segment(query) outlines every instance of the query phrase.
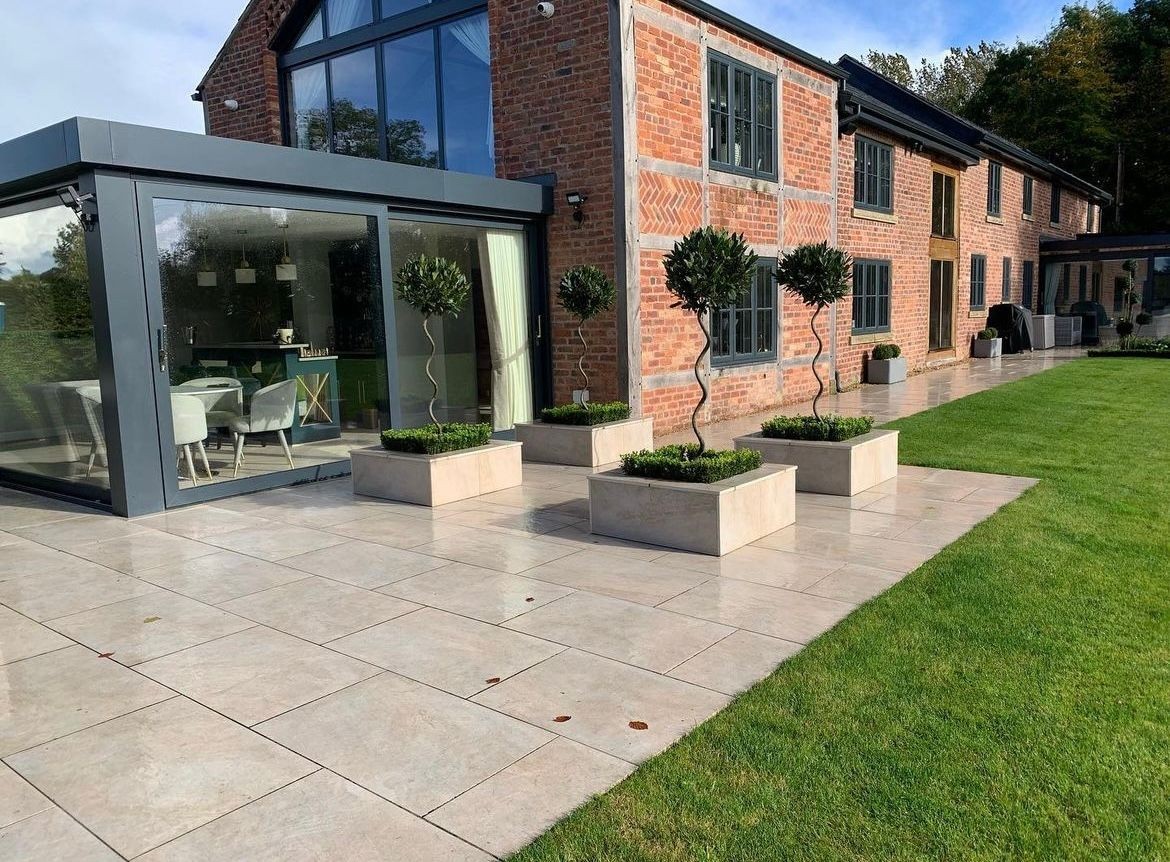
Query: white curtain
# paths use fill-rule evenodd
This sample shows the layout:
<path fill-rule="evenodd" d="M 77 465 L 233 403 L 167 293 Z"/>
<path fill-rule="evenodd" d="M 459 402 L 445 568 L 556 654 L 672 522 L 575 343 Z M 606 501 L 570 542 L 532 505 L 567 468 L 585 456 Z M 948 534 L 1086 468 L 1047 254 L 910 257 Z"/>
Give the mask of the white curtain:
<path fill-rule="evenodd" d="M 517 423 L 531 421 L 533 417 L 533 389 L 530 358 L 529 327 L 528 323 L 529 293 L 524 233 L 520 231 L 486 230 L 479 233 L 479 255 L 483 273 L 484 290 L 492 367 L 492 397 L 493 429 L 499 431 L 512 429 Z"/>
<path fill-rule="evenodd" d="M 329 35 L 333 36 L 371 22 L 371 5 L 369 0 L 328 0 Z"/>
<path fill-rule="evenodd" d="M 469 53 L 489 68 L 491 63 L 488 18 L 486 12 L 461 19 L 446 25 L 450 32 Z M 493 99 L 489 96 L 486 101 L 487 118 L 486 137 L 486 146 L 494 162 L 494 118 Z"/>

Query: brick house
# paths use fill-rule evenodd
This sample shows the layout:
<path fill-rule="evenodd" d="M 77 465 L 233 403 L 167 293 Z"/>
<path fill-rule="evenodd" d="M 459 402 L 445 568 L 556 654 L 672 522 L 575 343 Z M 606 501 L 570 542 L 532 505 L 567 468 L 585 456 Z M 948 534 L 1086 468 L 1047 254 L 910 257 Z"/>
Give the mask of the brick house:
<path fill-rule="evenodd" d="M 848 58 L 830 64 L 697 0 L 560 0 L 547 18 L 530 0 L 299 0 L 251 0 L 199 88 L 208 134 L 409 162 L 555 186 L 556 210 L 545 222 L 547 292 L 571 265 L 593 262 L 614 275 L 620 302 L 612 315 L 591 322 L 593 397 L 627 399 L 663 432 L 684 426 L 696 397 L 692 366 L 701 338 L 690 316 L 671 308 L 660 263 L 675 240 L 694 227 L 710 223 L 744 233 L 762 259 L 756 286 L 738 307 L 715 315 L 708 421 L 805 400 L 816 387 L 808 366 L 815 347 L 806 310 L 775 288 L 768 269 L 782 251 L 804 242 L 837 243 L 857 258 L 858 298 L 846 300 L 824 318 L 824 370 L 843 387 L 864 380 L 863 361 L 874 341 L 897 341 L 915 369 L 968 357 L 970 336 L 985 325 L 987 307 L 1007 298 L 1035 306 L 1040 295 L 1039 237 L 1068 237 L 1097 229 L 1107 194 L 1010 143 L 933 107 Z M 577 354 L 570 323 L 553 303 L 534 325 L 548 336 L 554 400 L 570 398 Z M 491 70 L 478 78 L 447 82 L 447 48 L 477 55 Z M 356 124 L 344 97 L 361 103 L 386 133 Z M 351 66 L 359 61 L 370 66 L 366 84 Z M 579 209 L 565 203 L 568 192 L 585 196 Z M 308 103 L 324 117 L 315 132 Z M 419 50 L 432 70 L 420 73 Z M 935 194 L 950 202 L 939 214 Z"/>

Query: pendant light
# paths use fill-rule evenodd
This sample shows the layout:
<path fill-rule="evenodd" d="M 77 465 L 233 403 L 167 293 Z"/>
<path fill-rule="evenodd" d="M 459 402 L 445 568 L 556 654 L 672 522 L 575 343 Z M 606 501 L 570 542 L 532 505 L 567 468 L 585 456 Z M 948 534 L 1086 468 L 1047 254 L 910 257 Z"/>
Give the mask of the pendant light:
<path fill-rule="evenodd" d="M 241 235 L 241 259 L 235 271 L 235 280 L 236 284 L 256 284 L 256 271 L 246 259 L 245 239 L 247 232 L 246 230 L 238 230 L 237 233 Z"/>
<path fill-rule="evenodd" d="M 217 273 L 209 267 L 207 257 L 207 242 L 208 238 L 206 234 L 202 234 L 198 236 L 200 242 L 202 260 L 200 269 L 196 274 L 196 282 L 198 287 L 217 287 Z"/>
<path fill-rule="evenodd" d="M 290 260 L 287 236 L 287 231 L 289 227 L 287 222 L 280 227 L 284 232 L 284 254 L 280 262 L 275 266 L 275 277 L 277 281 L 289 282 L 297 280 L 297 266 Z"/>

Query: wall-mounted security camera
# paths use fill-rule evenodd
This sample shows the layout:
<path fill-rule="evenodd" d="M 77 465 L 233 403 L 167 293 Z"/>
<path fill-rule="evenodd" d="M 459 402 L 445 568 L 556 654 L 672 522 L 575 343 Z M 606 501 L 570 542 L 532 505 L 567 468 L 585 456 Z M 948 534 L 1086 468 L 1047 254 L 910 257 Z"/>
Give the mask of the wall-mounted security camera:
<path fill-rule="evenodd" d="M 536 7 L 539 15 L 547 19 L 552 17 L 555 13 L 555 7 L 554 3 L 545 1 L 546 2 L 539 2 Z"/>
<path fill-rule="evenodd" d="M 226 109 L 230 111 L 235 111 L 239 109 L 239 104 L 238 100 L 234 99 L 227 99 L 222 103 Z"/>

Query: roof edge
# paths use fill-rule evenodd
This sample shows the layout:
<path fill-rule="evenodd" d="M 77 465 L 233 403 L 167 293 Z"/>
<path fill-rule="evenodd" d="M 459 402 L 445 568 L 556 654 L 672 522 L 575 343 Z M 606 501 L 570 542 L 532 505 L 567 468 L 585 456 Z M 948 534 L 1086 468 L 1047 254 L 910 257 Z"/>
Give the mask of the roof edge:
<path fill-rule="evenodd" d="M 195 89 L 195 93 L 201 93 L 231 43 L 239 32 L 245 20 L 255 7 L 259 4 L 260 0 L 249 0 L 244 9 L 238 17 L 235 23 L 203 75 Z"/>

